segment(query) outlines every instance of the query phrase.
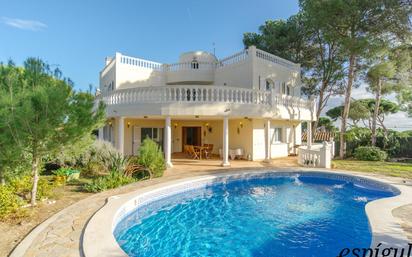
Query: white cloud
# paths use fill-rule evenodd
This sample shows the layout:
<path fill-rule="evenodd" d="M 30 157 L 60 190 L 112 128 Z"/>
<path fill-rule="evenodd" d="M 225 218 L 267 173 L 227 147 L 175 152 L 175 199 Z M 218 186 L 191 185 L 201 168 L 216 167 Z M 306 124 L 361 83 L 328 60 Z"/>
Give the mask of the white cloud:
<path fill-rule="evenodd" d="M 1 20 L 1 22 L 9 26 L 20 29 L 25 30 L 38 31 L 47 28 L 47 25 L 39 21 L 33 20 L 27 20 L 14 18 L 2 17 Z"/>

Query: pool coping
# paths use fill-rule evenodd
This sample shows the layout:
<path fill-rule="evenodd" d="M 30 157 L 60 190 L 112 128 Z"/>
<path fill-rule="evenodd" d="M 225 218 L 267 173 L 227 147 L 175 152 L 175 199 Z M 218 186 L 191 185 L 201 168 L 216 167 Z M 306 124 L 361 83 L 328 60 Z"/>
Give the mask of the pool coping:
<path fill-rule="evenodd" d="M 83 236 L 82 246 L 84 256 L 89 257 L 101 257 L 105 256 L 116 257 L 124 257 L 128 256 L 120 247 L 113 234 L 113 230 L 116 224 L 115 222 L 119 221 L 135 209 L 149 202 L 157 201 L 153 198 L 153 194 L 160 193 L 157 198 L 161 198 L 197 188 L 196 185 L 205 185 L 205 183 L 216 183 L 217 179 L 231 178 L 238 176 L 244 178 L 248 174 L 257 175 L 271 173 L 292 173 L 290 172 L 332 174 L 336 176 L 353 177 L 357 179 L 365 179 L 369 182 L 374 182 L 398 189 L 400 194 L 392 197 L 384 198 L 367 203 L 365 209 L 369 222 L 372 233 L 372 242 L 370 247 L 374 248 L 379 245 L 380 248 L 395 247 L 400 248 L 407 247 L 409 241 L 399 223 L 392 214 L 392 210 L 401 206 L 412 203 L 412 187 L 383 178 L 379 178 L 364 174 L 356 174 L 346 171 L 332 170 L 334 171 L 315 168 L 264 168 L 266 169 L 246 170 L 234 170 L 223 174 L 203 175 L 174 180 L 143 188 L 124 194 L 109 197 L 103 207 L 93 215 L 86 226 Z M 162 192 L 170 190 L 166 195 Z M 145 195 L 148 199 L 144 200 Z M 173 192 L 172 189 L 178 189 Z"/>

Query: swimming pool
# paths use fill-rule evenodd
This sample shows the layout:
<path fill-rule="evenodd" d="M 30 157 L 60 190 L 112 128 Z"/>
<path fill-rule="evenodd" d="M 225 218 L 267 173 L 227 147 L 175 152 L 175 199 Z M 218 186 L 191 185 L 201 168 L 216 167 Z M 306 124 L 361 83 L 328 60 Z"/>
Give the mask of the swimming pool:
<path fill-rule="evenodd" d="M 130 256 L 318 256 L 337 256 L 342 248 L 369 247 L 371 240 L 371 233 L 364 206 L 369 202 L 381 198 L 393 196 L 399 193 L 396 189 L 384 184 L 354 177 L 331 174 L 289 172 L 287 173 L 269 173 L 219 178 L 211 181 L 192 184 L 174 191 L 167 190 L 157 195 L 141 199 L 137 209 L 119 216 L 114 228 L 114 235 L 121 248 Z"/>

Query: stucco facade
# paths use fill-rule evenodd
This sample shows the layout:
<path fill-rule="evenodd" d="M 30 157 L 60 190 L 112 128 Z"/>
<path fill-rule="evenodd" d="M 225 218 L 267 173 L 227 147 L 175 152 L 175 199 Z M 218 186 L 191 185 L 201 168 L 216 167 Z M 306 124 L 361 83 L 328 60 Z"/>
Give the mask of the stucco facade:
<path fill-rule="evenodd" d="M 220 155 L 225 166 L 229 164 L 228 156 L 230 149 L 242 149 L 243 159 L 260 160 L 285 156 L 295 151 L 295 146 L 301 144 L 301 122 L 314 120 L 315 106 L 312 100 L 303 99 L 301 95 L 300 65 L 288 61 L 252 47 L 220 60 L 212 54 L 200 51 L 183 53 L 176 64 L 164 64 L 127 56 L 118 53 L 113 57 L 106 59 L 106 64 L 100 74 L 100 90 L 97 99 L 106 102 L 108 123 L 99 132 L 99 138 L 112 142 L 123 153 L 129 155 L 136 154 L 144 137 L 152 137 L 162 145 L 165 152 L 166 160 L 171 167 L 171 153 L 181 152 L 187 140 L 198 145 L 214 144 L 213 153 Z"/>

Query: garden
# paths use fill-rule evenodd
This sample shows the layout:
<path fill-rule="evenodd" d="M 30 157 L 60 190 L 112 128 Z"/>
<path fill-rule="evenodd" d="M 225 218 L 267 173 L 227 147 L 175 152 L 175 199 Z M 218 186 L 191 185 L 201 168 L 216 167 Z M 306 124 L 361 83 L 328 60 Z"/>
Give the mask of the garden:
<path fill-rule="evenodd" d="M 26 220 L 39 209 L 63 199 L 73 197 L 80 199 L 86 197 L 91 193 L 95 193 L 115 188 L 138 181 L 162 176 L 165 169 L 164 157 L 160 147 L 157 143 L 149 139 L 143 141 L 137 156 L 131 157 L 125 156 L 116 150 L 110 143 L 97 140 L 94 132 L 105 122 L 105 105 L 94 103 L 94 95 L 90 92 L 74 91 L 72 81 L 63 77 L 59 70 L 51 70 L 47 64 L 38 59 L 28 58 L 23 67 L 16 67 L 11 61 L 6 65 L 0 65 L 0 176 L 1 180 L 0 191 L 0 222 L 17 223 Z"/>

